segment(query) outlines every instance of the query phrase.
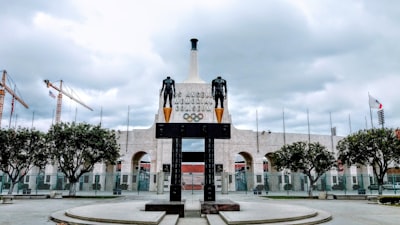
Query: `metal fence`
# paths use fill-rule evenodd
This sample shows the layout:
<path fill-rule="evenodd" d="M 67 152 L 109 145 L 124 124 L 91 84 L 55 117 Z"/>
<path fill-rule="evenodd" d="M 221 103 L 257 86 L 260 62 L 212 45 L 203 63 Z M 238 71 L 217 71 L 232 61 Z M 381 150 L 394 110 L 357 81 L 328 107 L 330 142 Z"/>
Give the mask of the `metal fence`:
<path fill-rule="evenodd" d="M 265 194 L 306 195 L 311 188 L 313 192 L 331 192 L 339 194 L 377 194 L 378 190 L 377 179 L 368 174 L 360 174 L 356 175 L 348 174 L 335 174 L 329 173 L 322 175 L 315 184 L 311 187 L 308 177 L 301 173 L 284 173 L 280 172 L 272 173 L 267 172 L 260 174 L 255 174 L 244 171 L 238 171 L 234 174 L 226 173 L 215 173 L 215 186 L 217 192 L 252 192 L 256 189 Z M 77 193 L 82 192 L 94 194 L 108 193 L 112 192 L 116 194 L 123 192 L 138 192 L 147 191 L 168 192 L 170 183 L 170 173 L 151 173 L 147 171 L 141 171 L 135 174 L 113 173 L 87 173 L 82 176 L 76 186 Z M 63 173 L 49 174 L 40 173 L 26 175 L 21 182 L 14 187 L 13 193 L 20 194 L 30 194 L 47 193 L 51 191 L 68 191 L 70 184 Z M 182 191 L 203 190 L 204 173 L 182 173 Z M 400 175 L 396 174 L 387 174 L 383 188 L 383 194 L 398 194 L 400 191 Z M 4 194 L 8 192 L 11 186 L 9 178 L 4 174 L 0 174 L 0 193 Z"/>

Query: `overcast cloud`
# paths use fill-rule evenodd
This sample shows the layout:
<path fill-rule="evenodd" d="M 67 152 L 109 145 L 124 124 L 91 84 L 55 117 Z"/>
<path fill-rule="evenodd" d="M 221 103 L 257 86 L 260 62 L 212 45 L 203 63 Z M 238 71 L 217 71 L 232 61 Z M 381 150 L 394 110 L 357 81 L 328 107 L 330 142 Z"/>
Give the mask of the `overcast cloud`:
<path fill-rule="evenodd" d="M 0 67 L 8 72 L 7 85 L 12 88 L 16 85 L 18 94 L 29 106 L 28 110 L 17 102 L 11 126 L 35 127 L 45 131 L 52 125 L 57 100 L 49 97 L 49 90 L 42 81 L 47 78 L 56 85 L 63 79 L 63 88 L 68 91 L 94 109 L 90 111 L 64 96 L 61 120 L 94 123 L 101 123 L 106 128 L 126 130 L 129 107 L 129 129 L 151 127 L 158 108 L 159 91 L 163 79 L 169 74 L 179 84 L 186 79 L 189 72 L 190 50 L 190 38 L 199 38 L 198 49 L 199 74 L 202 79 L 209 82 L 219 75 L 227 80 L 229 105 L 233 126 L 243 129 L 266 130 L 283 133 L 283 113 L 285 118 L 285 131 L 291 133 L 308 133 L 307 109 L 311 134 L 330 134 L 330 116 L 339 136 L 371 127 L 368 92 L 384 105 L 386 126 L 396 128 L 400 126 L 400 100 L 397 96 L 400 76 L 400 1 L 358 1 L 316 0 L 302 1 L 296 0 L 242 1 L 226 0 L 178 1 L 80 0 L 38 1 L 7 1 L 2 3 L 0 9 Z M 11 96 L 6 94 L 1 126 L 6 129 L 10 124 Z M 376 109 L 372 109 L 374 127 L 379 127 Z"/>

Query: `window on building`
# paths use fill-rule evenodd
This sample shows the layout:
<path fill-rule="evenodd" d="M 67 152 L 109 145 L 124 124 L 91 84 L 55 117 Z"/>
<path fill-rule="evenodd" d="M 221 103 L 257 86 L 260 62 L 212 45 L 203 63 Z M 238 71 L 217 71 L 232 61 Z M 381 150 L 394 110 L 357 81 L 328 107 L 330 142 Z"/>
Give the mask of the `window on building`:
<path fill-rule="evenodd" d="M 99 183 L 100 177 L 100 175 L 95 175 L 95 183 Z"/>
<path fill-rule="evenodd" d="M 84 183 L 89 183 L 89 175 L 85 175 L 84 178 Z"/>
<path fill-rule="evenodd" d="M 257 183 L 261 183 L 262 179 L 262 176 L 261 175 L 257 175 L 256 177 Z"/>
<path fill-rule="evenodd" d="M 29 183 L 29 179 L 30 177 L 31 176 L 27 175 L 25 177 L 25 182 L 28 183 Z"/>
<path fill-rule="evenodd" d="M 50 175 L 46 175 L 46 180 L 45 181 L 46 183 L 50 183 L 51 178 Z"/>
<path fill-rule="evenodd" d="M 333 176 L 332 179 L 333 184 L 337 184 L 337 176 Z"/>
<path fill-rule="evenodd" d="M 353 184 L 357 183 L 357 179 L 356 176 L 352 176 L 352 178 Z"/>
<path fill-rule="evenodd" d="M 128 175 L 123 175 L 122 177 L 122 181 L 123 183 L 127 183 L 128 181 Z"/>

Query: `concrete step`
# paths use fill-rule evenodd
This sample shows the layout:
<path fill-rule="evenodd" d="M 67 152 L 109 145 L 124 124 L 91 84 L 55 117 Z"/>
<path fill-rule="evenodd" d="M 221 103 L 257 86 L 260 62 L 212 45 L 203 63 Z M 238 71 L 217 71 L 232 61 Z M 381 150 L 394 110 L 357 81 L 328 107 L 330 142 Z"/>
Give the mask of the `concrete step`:
<path fill-rule="evenodd" d="M 174 214 L 168 214 L 170 215 L 165 215 L 161 221 L 158 225 L 177 225 L 179 220 L 179 216 L 178 214 L 172 215 Z"/>
<path fill-rule="evenodd" d="M 271 225 L 308 225 L 319 224 L 324 223 L 331 220 L 332 218 L 331 214 L 324 211 L 317 210 L 317 214 L 315 216 L 307 218 L 295 220 L 296 221 L 290 221 L 288 217 L 288 221 L 273 222 L 267 223 L 263 223 L 266 221 L 262 220 L 259 221 L 255 220 L 251 221 L 249 220 L 242 223 L 238 222 L 234 224 L 238 224 L 236 225 L 244 224 L 242 225 L 248 224 Z M 220 215 L 216 214 L 208 214 L 210 215 L 206 215 L 207 221 L 209 225 L 226 225 L 228 224 Z M 249 215 L 249 218 L 251 218 L 251 215 Z"/>
<path fill-rule="evenodd" d="M 217 214 L 209 214 L 207 215 L 206 216 L 207 220 L 209 225 L 226 225 L 225 221 Z"/>
<path fill-rule="evenodd" d="M 189 200 L 185 200 L 184 210 L 185 218 L 199 218 L 201 215 L 201 205 L 200 200 L 196 199 L 191 200 L 187 199 Z"/>
<path fill-rule="evenodd" d="M 116 225 L 114 224 L 98 222 L 94 222 L 78 219 L 69 217 L 65 215 L 65 210 L 60 210 L 62 211 L 58 211 L 50 215 L 49 218 L 53 221 L 60 224 L 64 223 L 78 225 Z"/>

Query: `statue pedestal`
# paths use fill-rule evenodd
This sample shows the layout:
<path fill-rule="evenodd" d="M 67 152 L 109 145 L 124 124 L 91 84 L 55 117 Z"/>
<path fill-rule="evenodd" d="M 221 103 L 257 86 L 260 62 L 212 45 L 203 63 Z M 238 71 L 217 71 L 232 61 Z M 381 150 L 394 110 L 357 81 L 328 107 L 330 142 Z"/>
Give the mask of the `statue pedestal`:
<path fill-rule="evenodd" d="M 215 108 L 215 112 L 218 123 L 221 123 L 222 121 L 223 111 L 224 113 L 224 108 Z"/>
<path fill-rule="evenodd" d="M 165 108 L 167 107 L 163 108 L 164 116 L 166 123 L 168 123 L 170 119 L 171 111 L 172 113 L 172 108 Z"/>

